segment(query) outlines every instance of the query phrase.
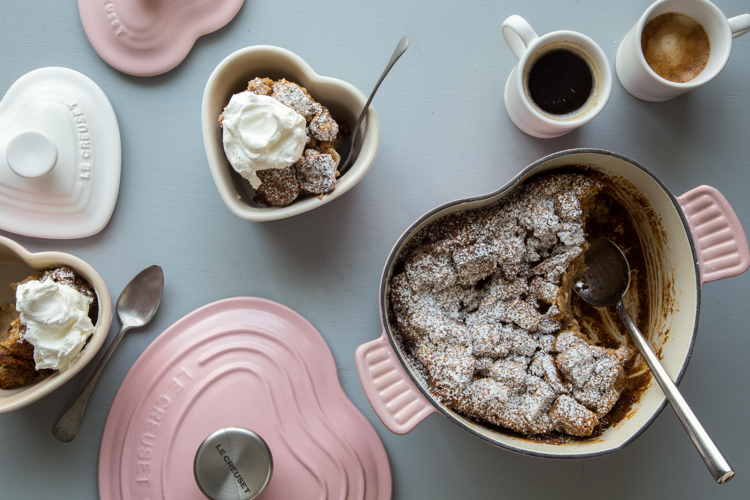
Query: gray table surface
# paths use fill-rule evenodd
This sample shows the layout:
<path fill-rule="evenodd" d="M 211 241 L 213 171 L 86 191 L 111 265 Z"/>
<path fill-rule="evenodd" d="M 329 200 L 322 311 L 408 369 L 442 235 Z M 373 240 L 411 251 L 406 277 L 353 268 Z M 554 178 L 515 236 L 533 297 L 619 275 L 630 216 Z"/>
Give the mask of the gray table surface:
<path fill-rule="evenodd" d="M 185 61 L 167 74 L 149 78 L 130 77 L 111 68 L 99 58 L 84 35 L 75 1 L 0 1 L 0 92 L 30 70 L 47 66 L 66 66 L 90 76 L 107 94 L 118 117 L 123 147 L 121 192 L 111 221 L 101 233 L 81 240 L 55 241 L 3 233 L 33 251 L 58 250 L 82 257 L 102 275 L 114 299 L 137 271 L 155 262 L 165 268 L 166 288 L 161 308 L 151 324 L 126 336 L 98 383 L 77 439 L 66 445 L 52 437 L 52 425 L 81 388 L 94 363 L 53 394 L 21 410 L 0 416 L 0 499 L 96 499 L 99 443 L 110 406 L 122 379 L 143 350 L 169 325 L 201 305 L 232 296 L 256 296 L 278 301 L 301 313 L 321 332 L 333 352 L 344 391 L 375 427 L 388 451 L 393 477 L 394 499 L 451 498 L 747 498 L 750 487 L 749 373 L 750 273 L 704 287 L 698 340 L 681 391 L 737 471 L 736 479 L 722 487 L 714 484 L 671 408 L 667 408 L 642 436 L 619 452 L 595 459 L 556 461 L 522 457 L 484 443 L 435 414 L 406 436 L 393 435 L 379 422 L 363 393 L 354 364 L 355 348 L 381 334 L 376 298 L 381 269 L 393 244 L 407 226 L 429 209 L 451 200 L 496 190 L 532 161 L 550 153 L 574 147 L 601 147 L 629 156 L 653 170 L 676 195 L 704 183 L 724 193 L 746 228 L 750 228 L 750 35 L 736 39 L 729 63 L 719 77 L 701 89 L 664 103 L 646 103 L 631 97 L 615 79 L 611 99 L 602 113 L 590 123 L 562 138 L 541 141 L 521 133 L 508 119 L 501 95 L 515 60 L 502 38 L 499 24 L 512 13 L 524 16 L 540 34 L 559 29 L 579 30 L 600 43 L 613 66 L 618 44 L 651 1 L 580 0 L 488 1 L 337 0 L 320 2 L 248 0 L 234 20 L 222 29 L 199 39 Z M 232 51 L 254 44 L 280 45 L 302 56 L 318 73 L 347 80 L 368 94 L 401 35 L 411 35 L 411 46 L 384 83 L 374 101 L 381 123 L 381 145 L 373 170 L 351 191 L 324 207 L 292 219 L 262 224 L 240 221 L 225 208 L 209 172 L 201 135 L 200 106 L 204 86 L 213 68 Z M 750 10 L 748 0 L 717 0 L 718 6 L 730 17 Z"/>

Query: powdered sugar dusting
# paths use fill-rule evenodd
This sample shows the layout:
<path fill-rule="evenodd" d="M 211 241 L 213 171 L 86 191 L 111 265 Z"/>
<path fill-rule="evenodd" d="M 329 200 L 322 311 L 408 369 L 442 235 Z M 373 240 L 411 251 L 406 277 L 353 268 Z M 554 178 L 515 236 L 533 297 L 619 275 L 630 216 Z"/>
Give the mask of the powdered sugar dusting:
<path fill-rule="evenodd" d="M 556 174 L 535 179 L 519 187 L 501 203 L 479 210 L 452 214 L 430 224 L 412 239 L 389 283 L 389 302 L 397 336 L 421 369 L 433 393 L 446 404 L 459 411 L 521 433 L 534 434 L 556 431 L 577 436 L 591 435 L 599 420 L 613 407 L 623 387 L 623 366 L 630 354 L 625 347 L 615 350 L 591 345 L 580 333 L 576 321 L 568 315 L 569 285 L 563 278 L 580 260 L 585 246 L 584 207 L 600 188 L 598 182 L 582 174 Z"/>

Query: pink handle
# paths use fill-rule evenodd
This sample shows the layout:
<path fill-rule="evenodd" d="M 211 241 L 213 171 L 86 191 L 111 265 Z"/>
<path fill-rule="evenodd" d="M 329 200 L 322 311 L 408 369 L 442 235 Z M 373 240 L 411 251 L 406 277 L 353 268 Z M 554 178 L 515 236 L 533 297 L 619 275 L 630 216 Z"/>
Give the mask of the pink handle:
<path fill-rule="evenodd" d="M 719 191 L 712 187 L 703 185 L 685 193 L 677 198 L 687 218 L 696 247 L 701 275 L 701 284 L 742 274 L 750 267 L 750 250 L 746 236 L 738 218 L 726 199 Z"/>
<path fill-rule="evenodd" d="M 382 422 L 391 432 L 401 435 L 409 433 L 428 416 L 437 411 L 414 385 L 397 359 L 387 339 L 385 330 L 380 338 L 360 346 L 357 350 L 355 356 L 361 383 L 371 405 Z"/>

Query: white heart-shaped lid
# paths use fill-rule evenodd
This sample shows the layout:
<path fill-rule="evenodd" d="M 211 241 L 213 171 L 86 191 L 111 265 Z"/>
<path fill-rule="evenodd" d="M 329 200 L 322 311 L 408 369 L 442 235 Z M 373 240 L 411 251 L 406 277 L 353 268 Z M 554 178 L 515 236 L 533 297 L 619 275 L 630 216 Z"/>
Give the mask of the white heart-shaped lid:
<path fill-rule="evenodd" d="M 83 74 L 67 68 L 49 67 L 35 70 L 21 77 L 9 89 L 0 104 L 0 229 L 27 236 L 61 239 L 81 238 L 98 233 L 106 226 L 114 210 L 119 189 L 121 166 L 121 143 L 118 123 L 110 102 L 99 86 Z"/>

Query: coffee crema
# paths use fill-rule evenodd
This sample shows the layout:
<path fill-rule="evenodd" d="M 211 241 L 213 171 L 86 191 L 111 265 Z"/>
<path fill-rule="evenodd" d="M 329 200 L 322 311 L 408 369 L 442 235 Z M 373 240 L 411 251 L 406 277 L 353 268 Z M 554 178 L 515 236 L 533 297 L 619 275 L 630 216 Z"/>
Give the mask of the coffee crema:
<path fill-rule="evenodd" d="M 570 116 L 583 109 L 591 99 L 599 84 L 588 58 L 572 47 L 573 44 L 561 43 L 545 47 L 540 50 L 530 65 L 525 81 L 527 95 L 536 107 L 548 114 L 558 117 Z"/>
<path fill-rule="evenodd" d="M 703 71 L 707 64 L 710 54 L 710 44 L 708 36 L 702 25 L 690 16 L 676 12 L 668 12 L 652 19 L 644 27 L 641 39 L 641 46 L 646 61 L 653 71 L 663 78 L 676 83 L 684 83 L 694 79 Z"/>

